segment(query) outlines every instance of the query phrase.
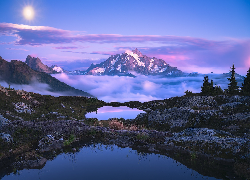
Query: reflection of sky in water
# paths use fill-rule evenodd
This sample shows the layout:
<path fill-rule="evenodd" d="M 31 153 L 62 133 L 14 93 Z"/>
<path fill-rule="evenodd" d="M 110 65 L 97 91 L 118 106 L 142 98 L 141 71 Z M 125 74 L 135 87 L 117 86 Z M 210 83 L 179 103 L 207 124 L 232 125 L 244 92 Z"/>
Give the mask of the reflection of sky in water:
<path fill-rule="evenodd" d="M 18 171 L 19 175 L 15 175 L 12 173 L 1 180 L 11 180 L 15 179 L 24 180 L 30 180 L 39 179 L 44 180 L 57 179 L 61 180 L 68 179 L 104 180 L 155 180 L 191 180 L 195 179 L 198 180 L 202 179 L 215 180 L 215 178 L 200 175 L 200 174 L 193 170 L 166 156 L 155 154 L 138 154 L 138 152 L 129 148 L 119 148 L 116 146 L 109 146 L 99 144 L 88 147 L 84 147 L 80 149 L 80 152 L 63 154 L 58 155 L 55 159 L 46 163 L 45 167 L 40 170 L 34 169 Z"/>
<path fill-rule="evenodd" d="M 98 109 L 97 114 L 95 113 L 97 112 L 93 112 L 86 114 L 86 118 L 97 118 L 99 120 L 108 120 L 110 118 L 121 118 L 121 117 L 125 119 L 133 119 L 140 113 L 144 113 L 144 111 L 133 108 L 134 109 L 125 106 L 115 107 L 109 106 L 105 106 Z"/>

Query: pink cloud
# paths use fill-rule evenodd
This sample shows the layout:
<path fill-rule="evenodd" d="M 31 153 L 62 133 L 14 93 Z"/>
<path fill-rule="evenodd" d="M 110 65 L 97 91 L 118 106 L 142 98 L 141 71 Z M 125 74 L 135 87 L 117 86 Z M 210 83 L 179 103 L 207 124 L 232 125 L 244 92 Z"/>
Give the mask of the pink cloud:
<path fill-rule="evenodd" d="M 18 38 L 15 44 L 23 45 L 27 44 L 32 46 L 36 45 L 49 44 L 56 44 L 78 42 L 88 42 L 103 43 L 126 42 L 148 42 L 146 41 L 164 42 L 170 44 L 185 46 L 189 46 L 191 44 L 198 46 L 201 48 L 205 48 L 212 47 L 216 45 L 221 42 L 212 41 L 200 38 L 185 37 L 173 36 L 149 35 L 131 35 L 109 34 L 95 34 L 79 35 L 75 35 L 75 31 L 69 31 L 55 28 L 46 26 L 35 26 L 23 25 L 8 23 L 0 23 L 0 32 L 2 35 L 17 36 Z"/>
<path fill-rule="evenodd" d="M 115 55 L 119 53 L 116 51 L 94 51 L 91 53 L 89 54 L 95 54 L 108 55 Z"/>
<path fill-rule="evenodd" d="M 155 54 L 150 56 L 155 57 L 157 57 L 155 58 L 166 60 L 164 61 L 168 62 L 183 61 L 191 59 L 187 56 L 183 55 L 167 55 L 161 54 L 157 55 L 159 54 Z"/>
<path fill-rule="evenodd" d="M 55 49 L 77 49 L 79 47 L 52 47 Z"/>
<path fill-rule="evenodd" d="M 103 107 L 98 109 L 98 113 L 103 113 L 112 112 L 116 112 L 131 111 L 141 111 L 137 109 L 136 108 L 134 109 L 126 107 L 121 107 L 123 106 L 119 107 L 116 108 L 116 107 L 109 106 L 105 106 Z"/>
<path fill-rule="evenodd" d="M 28 54 L 32 57 L 36 57 L 34 58 L 38 57 L 38 54 L 37 54 L 31 53 L 33 54 Z"/>
<path fill-rule="evenodd" d="M 216 41 L 199 38 L 187 37 L 171 36 L 149 35 L 131 35 L 109 34 L 75 34 L 79 32 L 64 30 L 46 26 L 35 26 L 23 25 L 8 23 L 0 23 L 0 34 L 8 36 L 13 36 L 17 37 L 15 44 L 20 45 L 29 45 L 34 46 L 50 44 L 75 43 L 76 42 L 87 42 L 103 44 L 104 43 L 141 43 L 145 44 L 148 42 L 156 42 L 162 44 L 157 47 L 136 47 L 145 55 L 159 58 L 164 60 L 171 65 L 179 67 L 191 66 L 191 65 L 199 67 L 230 67 L 233 63 L 240 68 L 247 69 L 250 65 L 249 61 L 250 53 L 250 39 L 241 40 L 229 38 L 223 41 Z M 94 51 L 89 54 L 114 55 L 123 52 L 128 49 L 132 50 L 131 47 L 115 47 L 115 51 L 110 50 L 98 51 Z M 68 49 L 70 50 L 78 48 L 75 46 L 59 46 L 54 49 Z M 86 54 L 86 52 L 63 51 L 66 52 Z"/>

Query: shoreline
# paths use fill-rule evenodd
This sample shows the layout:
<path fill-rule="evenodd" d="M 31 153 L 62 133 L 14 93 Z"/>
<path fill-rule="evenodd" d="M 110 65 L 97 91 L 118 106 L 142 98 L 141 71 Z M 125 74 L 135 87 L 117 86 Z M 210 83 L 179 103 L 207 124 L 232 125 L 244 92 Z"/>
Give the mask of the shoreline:
<path fill-rule="evenodd" d="M 0 116 L 0 169 L 5 168 L 3 164 L 9 164 L 9 171 L 14 172 L 20 168 L 42 168 L 48 159 L 56 155 L 54 152 L 63 152 L 63 149 L 71 148 L 72 153 L 76 151 L 77 147 L 74 147 L 77 143 L 83 140 L 108 144 L 114 144 L 120 147 L 129 147 L 141 152 L 161 154 L 162 153 L 206 174 L 216 172 L 221 169 L 228 168 L 224 171 L 228 177 L 239 176 L 246 179 L 250 179 L 250 96 L 229 96 L 225 95 L 211 96 L 188 96 L 178 97 L 141 103 L 139 101 L 122 103 L 115 102 L 107 103 L 94 99 L 90 99 L 82 97 L 55 97 L 9 90 L 3 89 L 7 91 L 10 97 L 5 97 L 1 113 L 5 116 Z M 132 108 L 137 108 L 146 112 L 138 115 L 135 119 L 113 119 L 106 121 L 98 121 L 98 119 L 86 118 L 85 115 L 87 112 L 96 111 L 98 107 L 110 105 L 114 107 L 121 106 L 126 106 Z M 209 172 L 203 172 L 202 169 L 207 169 Z M 194 164 L 195 161 L 199 166 Z"/>
<path fill-rule="evenodd" d="M 193 150 L 189 146 L 181 145 L 177 146 L 174 142 L 168 140 L 174 137 L 174 133 L 143 129 L 137 130 L 116 130 L 109 128 L 97 126 L 89 126 L 79 121 L 71 120 L 67 120 L 43 122 L 27 121 L 18 120 L 9 122 L 8 126 L 14 133 L 15 129 L 23 128 L 36 130 L 39 129 L 45 133 L 36 138 L 40 141 L 34 142 L 28 146 L 21 146 L 11 150 L 4 155 L 1 156 L 0 162 L 7 162 L 11 157 L 14 162 L 10 163 L 10 167 L 15 170 L 27 168 L 30 169 L 36 168 L 40 169 L 45 165 L 48 157 L 46 154 L 52 154 L 55 152 L 63 152 L 63 148 L 71 148 L 72 152 L 76 152 L 75 144 L 82 141 L 97 142 L 104 144 L 113 144 L 123 148 L 128 147 L 146 153 L 153 153 L 166 155 L 182 161 L 189 166 L 192 167 L 192 163 L 200 161 L 208 163 L 209 170 L 210 169 L 216 170 L 212 166 L 223 168 L 223 167 L 231 169 L 228 173 L 228 177 L 232 177 L 237 175 L 237 170 L 234 170 L 235 165 L 236 166 L 244 165 L 244 161 L 240 162 L 237 158 L 222 158 L 215 155 Z M 72 132 L 74 132 L 74 136 L 71 140 Z M 0 163 L 1 164 L 7 164 L 5 163 Z M 30 142 L 25 143 L 29 144 Z M 234 171 L 234 173 L 230 172 Z"/>

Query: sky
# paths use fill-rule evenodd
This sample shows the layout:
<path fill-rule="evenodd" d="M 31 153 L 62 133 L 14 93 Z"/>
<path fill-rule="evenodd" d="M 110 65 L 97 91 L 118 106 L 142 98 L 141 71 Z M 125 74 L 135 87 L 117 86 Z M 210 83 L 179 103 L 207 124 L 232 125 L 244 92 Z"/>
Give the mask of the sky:
<path fill-rule="evenodd" d="M 140 113 L 145 113 L 145 111 L 134 108 L 133 109 L 125 106 L 117 107 L 107 106 L 103 106 L 105 107 L 98 108 L 97 112 L 91 112 L 86 114 L 86 118 L 97 118 L 99 120 L 108 120 L 110 118 L 117 118 L 132 119 L 136 118 L 136 116 Z"/>
<path fill-rule="evenodd" d="M 229 72 L 233 63 L 235 64 L 236 72 L 245 76 L 250 65 L 250 0 L 138 0 L 35 0 L 0 0 L 0 56 L 6 60 L 25 60 L 28 54 L 40 58 L 44 64 L 50 66 L 55 64 L 69 70 L 85 70 L 93 63 L 99 63 L 105 60 L 111 55 L 123 53 L 127 50 L 139 49 L 145 55 L 162 59 L 171 65 L 185 72 L 213 73 L 222 73 Z M 32 7 L 33 12 L 23 12 L 26 7 Z"/>

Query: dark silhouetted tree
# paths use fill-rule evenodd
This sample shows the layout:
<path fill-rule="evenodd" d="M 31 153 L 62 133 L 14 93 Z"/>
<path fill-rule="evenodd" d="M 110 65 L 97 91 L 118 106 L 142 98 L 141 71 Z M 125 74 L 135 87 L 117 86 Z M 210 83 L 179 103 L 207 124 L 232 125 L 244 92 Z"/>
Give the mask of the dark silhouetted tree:
<path fill-rule="evenodd" d="M 239 89 L 238 89 L 239 87 L 237 86 L 237 82 L 235 78 L 235 70 L 236 68 L 234 67 L 234 63 L 231 69 L 233 69 L 229 72 L 231 72 L 231 76 L 230 78 L 226 78 L 231 82 L 228 84 L 228 94 L 235 95 L 235 94 L 239 94 Z"/>
<path fill-rule="evenodd" d="M 214 95 L 222 95 L 223 93 L 223 91 L 221 87 L 216 85 L 215 86 L 214 91 Z"/>
<path fill-rule="evenodd" d="M 185 90 L 187 91 L 185 91 L 187 97 L 188 96 L 192 96 L 193 95 L 192 91 Z"/>
<path fill-rule="evenodd" d="M 201 94 L 204 95 L 213 95 L 214 91 L 213 86 L 213 80 L 211 80 L 211 83 L 209 83 L 208 78 L 208 76 L 205 76 L 203 82 L 204 80 L 203 85 L 201 88 Z"/>
<path fill-rule="evenodd" d="M 250 96 L 250 67 L 249 70 L 246 72 L 248 72 L 245 78 L 244 79 L 244 83 L 242 83 L 242 91 L 243 95 L 245 95 Z"/>

